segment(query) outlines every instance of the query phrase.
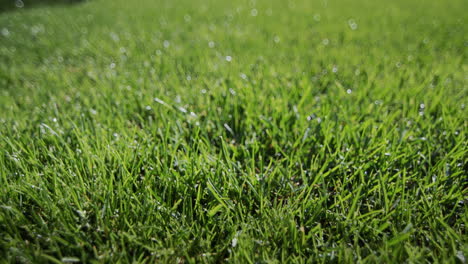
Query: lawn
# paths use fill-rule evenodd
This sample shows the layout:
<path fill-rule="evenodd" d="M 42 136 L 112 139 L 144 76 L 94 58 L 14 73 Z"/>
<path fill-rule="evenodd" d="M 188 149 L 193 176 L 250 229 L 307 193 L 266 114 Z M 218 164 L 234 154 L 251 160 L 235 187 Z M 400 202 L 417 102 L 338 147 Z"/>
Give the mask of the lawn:
<path fill-rule="evenodd" d="M 468 139 L 468 27 L 467 2 L 463 0 L 402 0 L 386 1 L 364 0 L 139 0 L 91 0 L 72 4 L 48 2 L 31 6 L 24 0 L 24 8 L 8 8 L 0 12 L 0 263 L 132 263 L 211 263 L 228 261 L 234 263 L 438 263 L 465 263 L 468 256 Z"/>

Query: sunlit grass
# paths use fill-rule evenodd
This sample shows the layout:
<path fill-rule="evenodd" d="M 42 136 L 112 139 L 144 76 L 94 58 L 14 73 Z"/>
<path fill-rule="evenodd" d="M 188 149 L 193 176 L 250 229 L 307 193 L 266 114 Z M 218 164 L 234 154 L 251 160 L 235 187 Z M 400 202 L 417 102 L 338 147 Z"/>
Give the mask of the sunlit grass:
<path fill-rule="evenodd" d="M 373 262 L 377 263 L 426 262 L 465 262 L 468 252 L 466 229 L 468 195 L 467 166 L 467 26 L 466 3 L 460 0 L 334 1 L 214 1 L 124 1 L 96 0 L 70 6 L 60 5 L 32 7 L 0 13 L 0 258 L 7 262 L 41 263 L 46 262 L 217 262 L 226 260 L 239 263 L 290 262 Z"/>

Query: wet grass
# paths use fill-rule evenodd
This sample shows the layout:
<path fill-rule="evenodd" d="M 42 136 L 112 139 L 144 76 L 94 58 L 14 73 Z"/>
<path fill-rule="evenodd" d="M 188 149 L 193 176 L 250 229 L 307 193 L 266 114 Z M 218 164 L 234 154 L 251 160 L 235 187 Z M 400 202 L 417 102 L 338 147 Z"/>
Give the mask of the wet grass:
<path fill-rule="evenodd" d="M 71 6 L 42 7 L 0 14 L 0 259 L 6 262 L 34 263 L 57 262 L 165 262 L 178 263 L 231 261 L 240 263 L 291 262 L 379 263 L 464 262 L 468 254 L 466 229 L 467 219 L 467 44 L 468 28 L 465 1 L 389 1 L 242 1 L 115 1 L 97 0 Z"/>

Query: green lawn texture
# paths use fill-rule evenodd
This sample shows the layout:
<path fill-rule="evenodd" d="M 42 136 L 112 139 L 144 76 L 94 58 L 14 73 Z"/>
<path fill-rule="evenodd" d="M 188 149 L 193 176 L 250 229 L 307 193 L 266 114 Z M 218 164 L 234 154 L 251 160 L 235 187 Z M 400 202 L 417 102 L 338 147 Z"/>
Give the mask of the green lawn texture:
<path fill-rule="evenodd" d="M 317 263 L 465 263 L 468 256 L 467 214 L 468 198 L 467 94 L 468 4 L 462 0 L 402 0 L 386 1 L 364 0 L 230 0 L 139 0 L 94 0 L 70 5 L 63 3 L 16 7 L 0 12 L 0 263 L 54 263 L 70 262 L 93 263 Z"/>

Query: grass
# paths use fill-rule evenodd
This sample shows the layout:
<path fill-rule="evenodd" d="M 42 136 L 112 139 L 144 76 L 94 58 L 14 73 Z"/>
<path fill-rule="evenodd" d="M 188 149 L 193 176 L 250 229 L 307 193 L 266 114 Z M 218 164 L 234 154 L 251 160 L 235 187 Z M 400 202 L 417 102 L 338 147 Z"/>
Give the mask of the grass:
<path fill-rule="evenodd" d="M 20 263 L 72 262 L 93 263 L 162 262 L 179 263 L 210 262 L 259 263 L 362 262 L 379 263 L 466 263 L 468 252 L 467 222 L 468 218 L 467 77 L 468 18 L 465 1 L 372 0 L 221 1 L 209 0 L 153 1 L 95 0 L 75 5 L 40 6 L 0 13 L 0 258 L 3 262 Z"/>

